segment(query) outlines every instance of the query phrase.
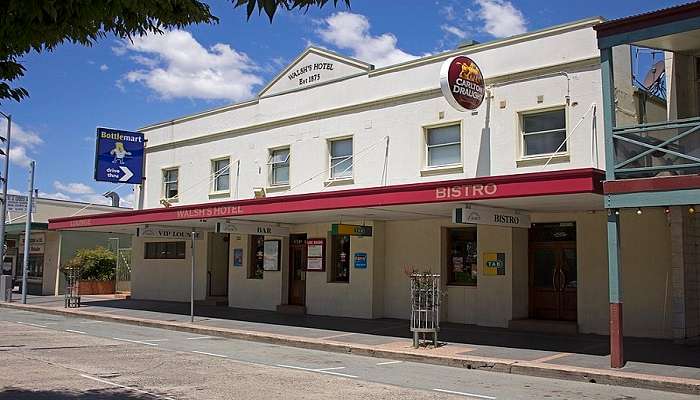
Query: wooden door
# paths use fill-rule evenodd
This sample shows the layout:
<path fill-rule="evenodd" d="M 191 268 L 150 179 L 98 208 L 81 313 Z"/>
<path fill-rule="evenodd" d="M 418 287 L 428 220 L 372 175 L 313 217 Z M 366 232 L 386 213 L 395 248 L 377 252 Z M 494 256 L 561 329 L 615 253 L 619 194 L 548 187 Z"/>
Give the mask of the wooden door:
<path fill-rule="evenodd" d="M 290 236 L 290 256 L 289 265 L 290 273 L 289 296 L 289 304 L 305 306 L 305 302 L 306 282 L 305 283 L 306 273 L 306 234 L 296 234 Z"/>
<path fill-rule="evenodd" d="M 575 243 L 567 242 L 553 242 L 551 243 L 531 243 L 530 248 L 530 313 L 533 318 L 540 319 L 577 321 L 577 264 Z"/>

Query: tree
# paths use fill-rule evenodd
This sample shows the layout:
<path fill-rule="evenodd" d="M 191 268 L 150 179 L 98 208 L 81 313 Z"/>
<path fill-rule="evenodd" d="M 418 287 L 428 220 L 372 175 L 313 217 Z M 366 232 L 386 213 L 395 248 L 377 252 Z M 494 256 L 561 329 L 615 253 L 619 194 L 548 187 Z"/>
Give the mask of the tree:
<path fill-rule="evenodd" d="M 220 20 L 213 15 L 205 1 L 195 0 L 33 0 L 3 0 L 3 9 L 0 13 L 0 101 L 11 99 L 19 101 L 28 96 L 27 90 L 20 87 L 12 87 L 11 83 L 24 75 L 26 69 L 21 62 L 21 58 L 33 51 L 39 53 L 52 50 L 66 42 L 90 46 L 110 34 L 126 39 L 151 33 L 160 34 L 167 30 L 203 23 L 214 24 Z M 230 0 L 236 8 L 245 6 L 248 20 L 257 8 L 258 14 L 266 13 L 271 23 L 277 9 L 294 10 L 308 10 L 311 6 L 322 7 L 330 0 Z M 350 0 L 332 0 L 335 7 L 340 1 L 350 6 Z"/>

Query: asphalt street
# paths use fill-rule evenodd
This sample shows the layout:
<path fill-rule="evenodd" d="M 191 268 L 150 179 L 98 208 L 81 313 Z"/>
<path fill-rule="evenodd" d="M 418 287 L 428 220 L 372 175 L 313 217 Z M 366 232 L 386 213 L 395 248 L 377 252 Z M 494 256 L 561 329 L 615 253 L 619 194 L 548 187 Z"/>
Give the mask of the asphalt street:
<path fill-rule="evenodd" d="M 0 309 L 0 399 L 205 399 L 334 399 L 412 399 L 435 398 L 499 399 L 603 399 L 618 400 L 697 399 L 696 396 L 639 389 L 464 369 L 304 349 L 200 335 L 153 328 L 14 310 Z"/>

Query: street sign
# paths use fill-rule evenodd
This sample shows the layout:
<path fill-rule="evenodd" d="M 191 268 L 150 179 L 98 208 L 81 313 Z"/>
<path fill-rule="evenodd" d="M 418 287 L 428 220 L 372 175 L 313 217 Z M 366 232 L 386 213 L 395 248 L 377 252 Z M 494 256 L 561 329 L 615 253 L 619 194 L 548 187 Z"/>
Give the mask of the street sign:
<path fill-rule="evenodd" d="M 7 212 L 11 212 L 26 213 L 27 207 L 27 202 L 28 196 L 20 195 L 15 195 L 7 194 Z M 36 200 L 34 197 L 33 202 L 33 208 L 36 212 Z"/>
<path fill-rule="evenodd" d="M 96 181 L 119 183 L 141 184 L 143 175 L 143 162 L 145 141 L 143 133 L 124 131 L 106 128 L 97 128 L 96 152 L 95 157 L 95 172 L 94 176 Z"/>

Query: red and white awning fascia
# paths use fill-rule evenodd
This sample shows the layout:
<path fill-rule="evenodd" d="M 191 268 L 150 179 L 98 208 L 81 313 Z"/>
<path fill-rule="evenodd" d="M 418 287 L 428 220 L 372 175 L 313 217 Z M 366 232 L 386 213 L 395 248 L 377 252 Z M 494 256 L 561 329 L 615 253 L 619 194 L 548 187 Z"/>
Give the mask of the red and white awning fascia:
<path fill-rule="evenodd" d="M 396 205 L 480 200 L 587 193 L 602 194 L 603 171 L 591 168 L 483 177 L 465 179 L 343 190 L 240 200 L 129 211 L 51 219 L 49 223 L 49 229 L 56 230 L 101 226 L 137 224 L 257 215 Z"/>

